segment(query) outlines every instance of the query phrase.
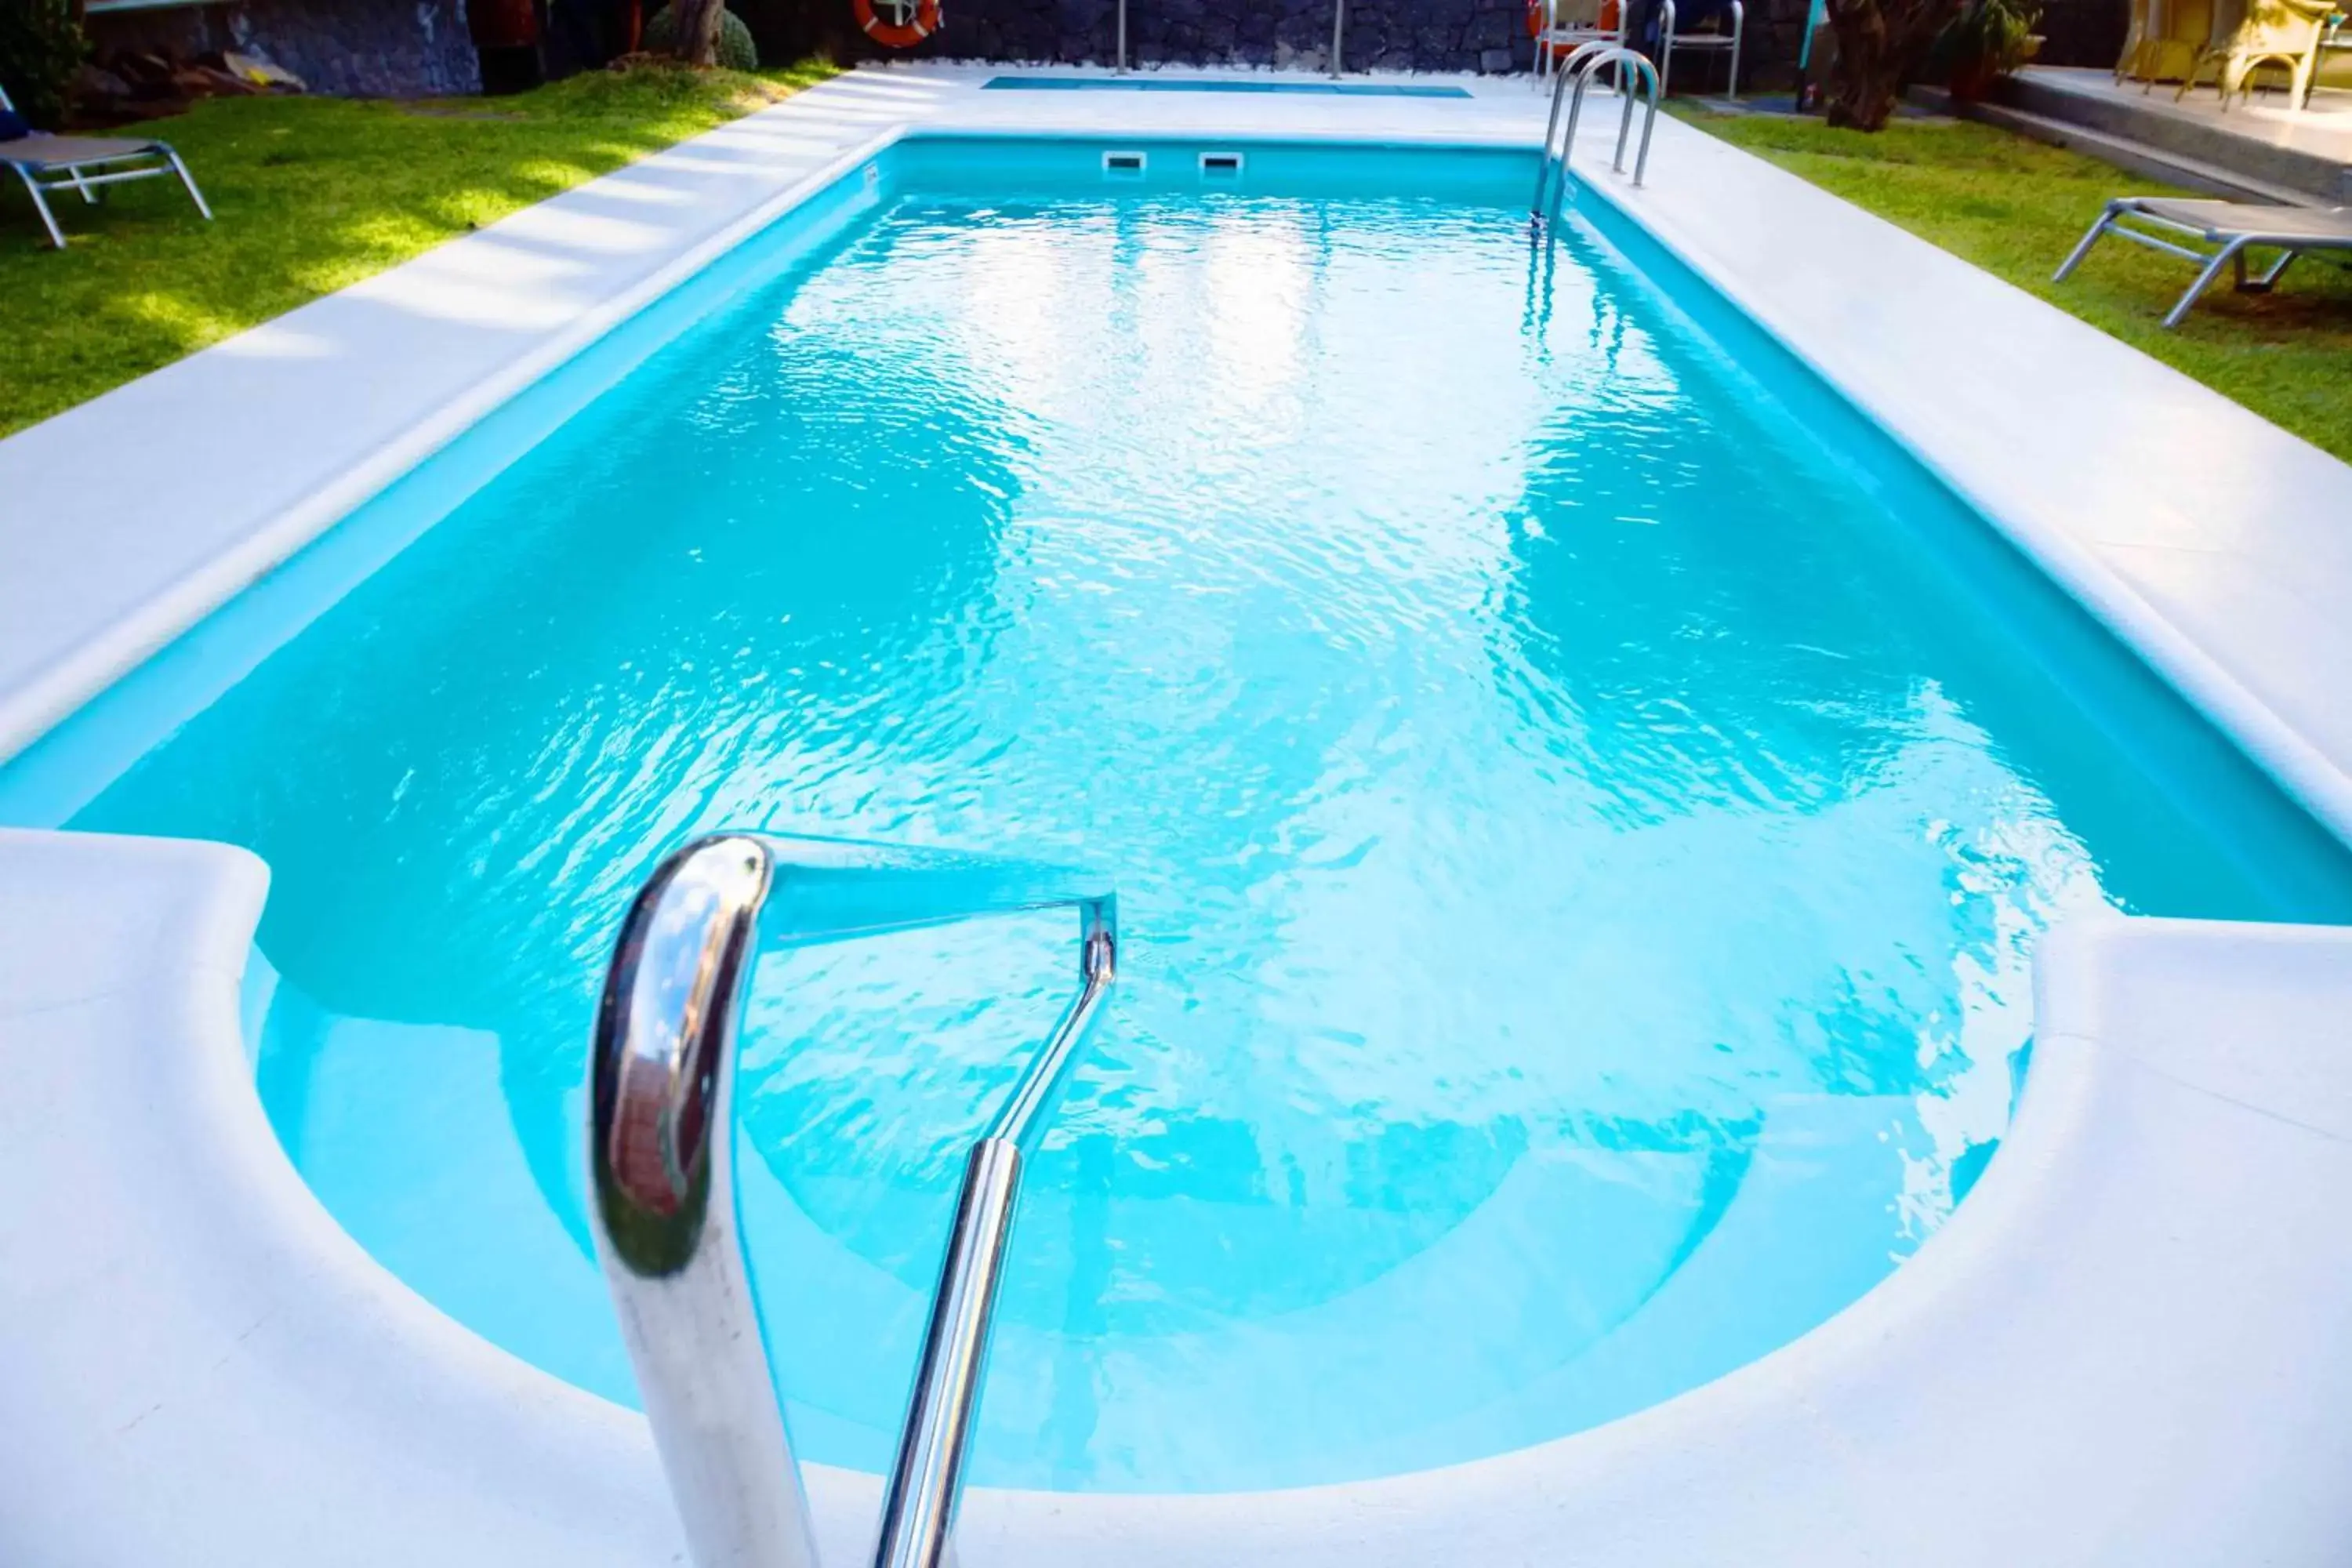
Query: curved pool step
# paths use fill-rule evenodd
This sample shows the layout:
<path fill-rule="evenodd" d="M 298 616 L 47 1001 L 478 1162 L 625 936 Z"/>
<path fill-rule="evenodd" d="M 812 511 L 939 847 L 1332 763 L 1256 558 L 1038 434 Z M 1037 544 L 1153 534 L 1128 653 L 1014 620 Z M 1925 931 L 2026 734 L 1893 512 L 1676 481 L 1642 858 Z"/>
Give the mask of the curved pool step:
<path fill-rule="evenodd" d="M 1825 1322 L 1883 1279 L 1899 1231 L 1885 1195 L 1901 1186 L 1885 1169 L 1903 1157 L 1891 1133 L 1917 1128 L 1913 1103 L 1903 1097 L 1811 1094 L 1784 1096 L 1769 1103 L 1747 1172 L 1721 1216 L 1650 1296 L 1609 1331 L 1501 1400 L 1461 1417 L 1456 1431 L 1424 1434 L 1424 1443 L 1466 1450 L 1507 1440 L 1524 1446 L 1625 1416 L 1736 1371 Z"/>
<path fill-rule="evenodd" d="M 1457 1564 L 1969 1568 L 1990 1563 L 2088 1568 L 2325 1568 L 2352 1555 L 2352 1236 L 2341 1220 L 2352 1193 L 2352 929 L 2103 918 L 2062 928 L 2042 944 L 2035 1057 L 2011 1133 L 1952 1220 L 1880 1288 L 1795 1343 L 1690 1394 L 1608 1426 L 1490 1460 L 1369 1483 L 1215 1499 L 973 1496 L 960 1538 L 972 1563 L 1076 1563 L 1108 1539 L 1131 1568 L 1243 1559 L 1319 1568 Z"/>
<path fill-rule="evenodd" d="M 2315 1568 L 2352 1559 L 2352 930 L 2102 920 L 2044 942 L 2037 1051 L 2011 1133 L 1956 1217 L 1891 1279 L 1799 1342 L 1686 1395 L 1603 1427 L 1489 1460 L 1381 1480 L 1275 1492 L 1158 1497 L 972 1491 L 958 1538 L 965 1567 L 1278 1562 L 1290 1568 L 1643 1563 L 1646 1568 L 2062 1563 L 2070 1568 Z M 499 1352 L 427 1307 L 338 1230 L 285 1160 L 261 1112 L 238 1030 L 238 987 L 268 878 L 257 860 L 226 847 L 0 831 L 0 1041 L 12 1093 L 0 1102 L 0 1372 L 11 1405 L 0 1433 L 0 1560 L 34 1568 L 236 1562 L 264 1568 L 646 1564 L 677 1562 L 682 1547 L 643 1421 Z M 812 1465 L 807 1479 L 824 1551 L 842 1562 L 866 1550 L 880 1488 L 874 1479 Z"/>

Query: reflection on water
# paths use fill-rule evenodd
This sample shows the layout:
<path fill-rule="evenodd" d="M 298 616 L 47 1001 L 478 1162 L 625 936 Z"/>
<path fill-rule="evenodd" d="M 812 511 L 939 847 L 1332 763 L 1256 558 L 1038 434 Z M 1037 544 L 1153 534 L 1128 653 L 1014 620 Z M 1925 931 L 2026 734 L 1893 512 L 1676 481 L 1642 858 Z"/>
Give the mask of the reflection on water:
<path fill-rule="evenodd" d="M 79 824 L 232 839 L 263 854 L 277 879 L 259 942 L 278 973 L 261 1085 L 298 1163 L 360 1239 L 449 1310 L 525 1355 L 619 1398 L 629 1389 L 581 1230 L 579 1087 L 596 973 L 628 895 L 665 847 L 722 823 L 1002 850 L 1101 864 L 1118 879 L 1129 942 L 1120 992 L 1029 1184 L 976 1479 L 1065 1487 L 1245 1487 L 1329 1479 L 1462 1458 L 1567 1432 L 1704 1381 L 1816 1322 L 1878 1279 L 1942 1218 L 2006 1121 L 2034 936 L 2057 914 L 2112 901 L 2158 913 L 2340 918 L 2341 861 L 1936 493 L 1773 370 L 1737 365 L 1587 236 L 1533 270 L 1517 216 L 1434 202 L 1085 195 L 1003 204 L 912 197 L 824 265 L 745 299 L 572 422 L 122 778 Z M 799 1437 L 815 1458 L 878 1467 L 898 1413 L 964 1141 L 1068 992 L 1068 931 L 1025 918 L 789 955 L 762 970 L 745 1062 L 746 1215 Z"/>

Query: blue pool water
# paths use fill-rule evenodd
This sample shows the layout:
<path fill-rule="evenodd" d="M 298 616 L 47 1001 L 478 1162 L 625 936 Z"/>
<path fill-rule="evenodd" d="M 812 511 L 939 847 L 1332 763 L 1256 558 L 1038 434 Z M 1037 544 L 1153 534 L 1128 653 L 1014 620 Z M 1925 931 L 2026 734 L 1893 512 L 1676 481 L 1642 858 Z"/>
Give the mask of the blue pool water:
<path fill-rule="evenodd" d="M 982 84 L 984 90 L 1091 90 L 1326 95 L 1465 99 L 1471 95 L 1463 87 L 1437 84 L 1349 82 L 1309 82 L 1224 78 L 1217 79 L 1170 78 L 1152 76 L 1109 78 L 1019 75 L 992 77 Z"/>
<path fill-rule="evenodd" d="M 1145 180 L 1108 184 L 1094 145 L 940 142 L 904 147 L 438 458 L 0 776 L 0 807 L 20 818 L 249 845 L 274 871 L 251 993 L 264 1103 L 303 1175 L 373 1253 L 465 1323 L 590 1389 L 634 1397 L 583 1229 L 581 1078 L 597 976 L 629 894 L 666 848 L 720 825 L 954 846 L 1096 864 L 1117 879 L 1127 935 L 1121 985 L 1027 1187 L 973 1473 L 982 1484 L 1215 1489 L 1316 1482 L 1460 1460 L 1561 1435 L 1695 1386 L 1804 1331 L 1885 1276 L 1948 1215 L 2001 1136 L 2030 1041 L 2030 952 L 2051 921 L 2090 909 L 2299 921 L 2352 917 L 2346 854 L 1901 455 L 1606 210 L 1531 252 L 1517 156 L 1254 148 L 1239 182 L 1203 189 L 1194 147 L 1156 146 Z M 1056 917 L 927 931 L 780 958 L 761 971 L 743 1076 L 744 1212 L 796 1436 L 811 1458 L 879 1468 L 900 1406 L 963 1147 L 1069 990 L 1071 930 Z"/>

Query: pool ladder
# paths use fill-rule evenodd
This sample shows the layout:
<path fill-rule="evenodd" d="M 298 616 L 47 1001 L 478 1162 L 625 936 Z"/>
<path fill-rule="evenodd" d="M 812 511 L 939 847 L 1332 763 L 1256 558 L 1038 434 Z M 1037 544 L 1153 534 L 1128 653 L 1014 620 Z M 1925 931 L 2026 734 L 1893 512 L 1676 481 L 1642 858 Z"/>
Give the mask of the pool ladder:
<path fill-rule="evenodd" d="M 1540 232 L 1551 226 L 1566 191 L 1569 165 L 1586 91 L 1592 78 L 1604 67 L 1615 66 L 1619 72 L 1618 89 L 1624 101 L 1612 168 L 1622 174 L 1633 113 L 1634 95 L 1627 88 L 1623 74 L 1631 69 L 1646 106 L 1632 184 L 1643 184 L 1658 107 L 1660 80 L 1656 68 L 1642 52 L 1627 45 L 1600 38 L 1579 45 L 1557 70 L 1530 212 L 1530 228 Z M 1559 134 L 1563 102 L 1568 106 L 1565 135 Z"/>
<path fill-rule="evenodd" d="M 821 943 L 997 914 L 1071 907 L 1079 912 L 1079 989 L 969 1156 L 881 1518 L 875 1568 L 936 1568 L 947 1552 L 1024 1162 L 1032 1152 L 1118 972 L 1115 894 L 1073 872 L 1031 863 L 835 840 L 726 832 L 694 841 L 662 862 L 632 904 L 606 975 L 590 1062 L 589 1145 L 593 1230 L 659 1455 L 697 1568 L 819 1568 L 808 1510 L 755 1308 L 739 1226 L 733 1174 L 733 1089 L 740 1011 L 761 948 Z"/>

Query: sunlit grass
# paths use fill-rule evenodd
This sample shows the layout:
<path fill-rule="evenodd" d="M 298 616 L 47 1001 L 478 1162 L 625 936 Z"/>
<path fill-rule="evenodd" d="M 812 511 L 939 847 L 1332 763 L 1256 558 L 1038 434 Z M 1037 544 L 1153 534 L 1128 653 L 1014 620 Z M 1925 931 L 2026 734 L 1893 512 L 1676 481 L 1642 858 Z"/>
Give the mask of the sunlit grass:
<path fill-rule="evenodd" d="M 431 247 L 822 79 L 830 68 L 814 65 L 759 75 L 676 70 L 587 73 L 517 98 L 419 104 L 267 98 L 209 100 L 152 129 L 187 157 L 219 218 L 205 225 L 176 185 L 155 180 L 115 188 L 100 206 L 58 203 L 70 244 L 64 254 L 46 249 L 28 202 L 12 182 L 0 192 L 0 434 L 22 427 L 236 332 L 417 255 Z"/>
<path fill-rule="evenodd" d="M 1931 120 L 1897 121 L 1875 135 L 1831 129 L 1818 120 L 1691 112 L 1688 120 L 2066 310 L 2347 460 L 2352 460 L 2352 270 L 2311 258 L 2298 262 L 2272 296 L 2237 295 L 2221 283 L 2205 295 L 2179 329 L 2166 331 L 2159 321 L 2194 275 L 2189 265 L 2122 242 L 2105 241 L 2066 283 L 2053 285 L 2050 275 L 2112 195 L 2163 193 L 2164 187 L 2090 158 L 1978 123 Z M 1969 344 L 1956 335 L 1951 353 L 1966 356 Z"/>

